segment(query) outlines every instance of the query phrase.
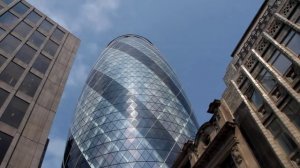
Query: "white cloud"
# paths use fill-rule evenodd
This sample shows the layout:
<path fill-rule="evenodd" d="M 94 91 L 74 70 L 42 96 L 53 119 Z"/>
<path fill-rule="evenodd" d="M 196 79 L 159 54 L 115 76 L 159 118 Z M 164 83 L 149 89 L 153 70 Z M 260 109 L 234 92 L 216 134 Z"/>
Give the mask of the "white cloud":
<path fill-rule="evenodd" d="M 88 0 L 84 1 L 80 0 L 66 0 L 62 2 L 51 0 L 29 0 L 30 4 L 31 3 L 54 20 L 69 30 L 74 33 L 78 33 L 82 31 L 92 31 L 98 33 L 103 32 L 107 30 L 112 27 L 111 16 L 116 12 L 120 5 L 120 0 Z M 74 4 L 71 9 L 65 9 L 64 7 L 60 7 L 63 3 Z"/>
<path fill-rule="evenodd" d="M 54 139 L 50 139 L 49 144 L 47 150 L 47 156 L 46 156 L 42 166 L 42 168 L 56 168 L 61 167 L 61 165 L 64 153 L 66 141 L 60 138 L 52 138 Z"/>

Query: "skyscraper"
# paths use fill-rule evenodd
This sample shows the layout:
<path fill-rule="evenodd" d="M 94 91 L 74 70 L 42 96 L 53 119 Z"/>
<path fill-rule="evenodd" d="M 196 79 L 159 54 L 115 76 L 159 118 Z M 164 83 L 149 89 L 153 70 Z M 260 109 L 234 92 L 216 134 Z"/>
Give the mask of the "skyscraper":
<path fill-rule="evenodd" d="M 47 137 L 67 78 L 77 49 L 79 44 L 79 40 L 62 27 L 25 1 L 21 0 L 0 0 L 0 163 L 0 167 L 23 168 L 29 168 L 39 167 L 41 161 L 48 142 Z"/>
<path fill-rule="evenodd" d="M 175 163 L 173 167 L 201 167 L 205 168 L 216 167 L 274 167 L 279 168 L 283 167 L 300 168 L 300 62 L 299 58 L 300 54 L 300 5 L 299 1 L 293 0 L 266 0 L 263 4 L 252 22 L 233 52 L 232 56 L 232 60 L 228 66 L 224 79 L 227 86 L 220 101 L 216 100 L 209 106 L 208 112 L 213 114 L 212 119 L 201 126 L 194 142 L 189 142 L 185 145 L 185 149 Z"/>
<path fill-rule="evenodd" d="M 135 35 L 125 35 L 117 38 L 110 42 L 102 54 L 100 58 L 90 73 L 78 103 L 69 141 L 68 140 L 62 167 L 156 167 L 170 167 L 180 151 L 184 142 L 194 137 L 198 126 L 188 101 L 170 66 L 164 61 L 159 52 L 150 41 L 143 37 Z"/>

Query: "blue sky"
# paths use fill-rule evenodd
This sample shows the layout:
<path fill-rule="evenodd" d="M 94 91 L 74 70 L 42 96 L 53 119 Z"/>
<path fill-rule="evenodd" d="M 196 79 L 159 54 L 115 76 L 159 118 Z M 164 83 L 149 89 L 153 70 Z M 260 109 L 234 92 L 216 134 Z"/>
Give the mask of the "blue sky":
<path fill-rule="evenodd" d="M 81 39 L 81 45 L 79 49 L 68 80 L 49 136 L 50 141 L 42 168 L 49 168 L 60 167 L 69 128 L 72 121 L 75 107 L 85 81 L 91 68 L 106 45 L 114 38 L 121 35 L 131 33 L 141 35 L 149 39 L 157 47 L 176 73 L 185 91 L 191 102 L 194 111 L 200 124 L 209 119 L 210 116 L 206 113 L 209 103 L 215 99 L 220 98 L 225 87 L 223 80 L 226 68 L 231 58 L 231 54 L 240 39 L 264 0 L 171 0 L 52 0 L 27 0 L 32 4 L 46 14 L 51 18 L 69 30 Z"/>

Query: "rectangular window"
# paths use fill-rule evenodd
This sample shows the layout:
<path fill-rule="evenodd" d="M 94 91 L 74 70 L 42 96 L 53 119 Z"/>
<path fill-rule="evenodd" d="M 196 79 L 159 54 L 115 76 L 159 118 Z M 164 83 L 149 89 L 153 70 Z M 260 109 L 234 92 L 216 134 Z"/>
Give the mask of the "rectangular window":
<path fill-rule="evenodd" d="M 9 147 L 13 138 L 13 137 L 6 134 L 0 131 L 0 150 L 1 148 L 0 153 L 0 165 L 1 163 L 2 162 Z"/>
<path fill-rule="evenodd" d="M 1 49 L 8 54 L 12 54 L 21 43 L 21 41 L 13 36 L 9 34 L 9 35 L 6 36 L 0 43 L 0 49 Z"/>
<path fill-rule="evenodd" d="M 20 15 L 24 15 L 29 9 L 29 7 L 28 7 L 21 2 L 18 2 L 20 3 L 16 3 L 18 4 L 16 5 L 12 8 L 12 12 L 13 11 Z"/>
<path fill-rule="evenodd" d="M 33 97 L 34 96 L 37 89 L 38 88 L 41 81 L 41 79 L 35 75 L 31 74 L 33 73 L 28 73 L 25 78 L 20 87 L 20 91 L 28 95 L 29 96 Z"/>
<path fill-rule="evenodd" d="M 36 50 L 26 44 L 22 46 L 22 47 L 17 53 L 15 57 L 22 61 L 23 62 L 27 64 L 31 61 L 36 52 Z"/>
<path fill-rule="evenodd" d="M 44 74 L 47 70 L 51 61 L 51 60 L 40 54 L 35 61 L 33 65 L 33 68 Z"/>
<path fill-rule="evenodd" d="M 54 56 L 55 55 L 57 51 L 59 46 L 55 43 L 53 41 L 49 40 L 46 44 L 44 50 L 45 52 L 52 56 Z"/>
<path fill-rule="evenodd" d="M 17 25 L 13 32 L 14 32 L 24 38 L 26 38 L 28 36 L 32 29 L 32 27 L 27 24 L 28 23 L 22 22 L 21 23 Z"/>
<path fill-rule="evenodd" d="M 42 17 L 43 16 L 41 16 L 34 11 L 32 11 L 27 17 L 26 19 L 30 21 L 31 23 L 36 24 L 39 22 Z"/>
<path fill-rule="evenodd" d="M 263 69 L 260 73 L 258 77 L 258 79 L 266 90 L 268 92 L 269 92 L 275 87 L 277 83 L 275 77 L 274 79 L 273 75 L 269 74 L 271 73 L 269 72 L 265 69 Z"/>
<path fill-rule="evenodd" d="M 300 113 L 299 115 L 300 110 L 300 106 L 293 98 L 292 101 L 291 99 L 283 109 L 282 111 L 284 112 L 295 125 L 299 130 L 300 128 Z"/>
<path fill-rule="evenodd" d="M 292 64 L 292 63 L 286 56 L 282 54 L 277 50 L 272 56 L 269 62 L 273 65 L 273 66 L 280 74 L 284 75 L 288 69 L 289 69 Z"/>
<path fill-rule="evenodd" d="M 49 33 L 54 26 L 53 24 L 46 20 L 43 20 L 43 21 L 40 26 L 40 29 L 45 32 L 48 33 Z"/>
<path fill-rule="evenodd" d="M 292 34 L 292 37 L 290 38 L 288 43 L 287 44 L 287 48 L 288 48 L 298 56 L 300 55 L 300 35 L 297 33 L 293 31 L 291 31 L 290 34 Z"/>
<path fill-rule="evenodd" d="M 30 38 L 29 41 L 33 43 L 35 46 L 40 47 L 45 40 L 47 38 L 39 32 L 37 31 L 35 31 Z"/>
<path fill-rule="evenodd" d="M 0 75 L 0 80 L 5 82 L 6 83 L 12 86 L 16 86 L 15 85 L 19 79 L 22 74 L 24 70 L 23 68 L 16 64 L 12 62 L 10 62 Z"/>
<path fill-rule="evenodd" d="M 1 67 L 4 63 L 5 63 L 6 59 L 3 55 L 0 55 L 0 69 Z"/>
<path fill-rule="evenodd" d="M 0 120 L 5 123 L 15 128 L 18 128 L 20 124 L 21 123 L 24 116 L 29 105 L 28 103 L 17 97 L 13 97 L 13 98 L 9 104 L 8 105 L 1 117 Z"/>
<path fill-rule="evenodd" d="M 251 88 L 248 92 L 247 90 L 249 97 L 249 98 L 256 108 L 259 109 L 263 104 L 263 98 L 257 90 L 253 88 Z"/>
<path fill-rule="evenodd" d="M 4 14 L 0 16 L 0 24 L 7 29 L 11 28 L 17 21 L 18 19 L 18 17 L 9 12 L 8 12 L 4 13 Z"/>
<path fill-rule="evenodd" d="M 2 89 L 0 89 L 0 109 L 2 106 L 9 94 L 10 93 Z"/>
<path fill-rule="evenodd" d="M 51 37 L 57 41 L 60 42 L 63 38 L 65 34 L 63 31 L 57 28 L 56 28 Z"/>

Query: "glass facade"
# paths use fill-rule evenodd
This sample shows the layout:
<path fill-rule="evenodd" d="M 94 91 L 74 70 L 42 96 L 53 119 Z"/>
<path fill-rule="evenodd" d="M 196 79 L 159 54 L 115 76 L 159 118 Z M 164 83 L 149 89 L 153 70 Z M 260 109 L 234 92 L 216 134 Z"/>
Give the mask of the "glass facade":
<path fill-rule="evenodd" d="M 158 50 L 146 39 L 140 36 L 132 35 L 124 35 L 112 41 L 103 52 L 102 55 L 90 73 L 83 91 L 77 106 L 70 137 L 66 149 L 63 163 L 63 167 L 149 167 L 171 167 L 185 142 L 195 136 L 198 126 L 197 122 L 192 111 L 189 103 L 173 71 L 160 55 Z"/>

